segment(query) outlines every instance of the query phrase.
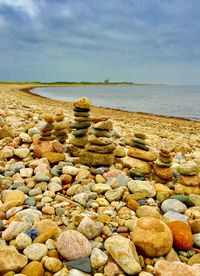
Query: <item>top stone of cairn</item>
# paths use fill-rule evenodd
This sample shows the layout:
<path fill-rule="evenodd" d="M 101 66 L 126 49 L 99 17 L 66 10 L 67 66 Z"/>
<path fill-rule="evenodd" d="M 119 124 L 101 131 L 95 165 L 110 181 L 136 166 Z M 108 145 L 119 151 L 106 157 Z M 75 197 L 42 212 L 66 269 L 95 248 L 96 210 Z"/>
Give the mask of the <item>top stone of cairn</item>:
<path fill-rule="evenodd" d="M 74 101 L 74 107 L 84 109 L 90 109 L 91 104 L 90 100 L 86 97 L 82 97 L 76 101 Z"/>

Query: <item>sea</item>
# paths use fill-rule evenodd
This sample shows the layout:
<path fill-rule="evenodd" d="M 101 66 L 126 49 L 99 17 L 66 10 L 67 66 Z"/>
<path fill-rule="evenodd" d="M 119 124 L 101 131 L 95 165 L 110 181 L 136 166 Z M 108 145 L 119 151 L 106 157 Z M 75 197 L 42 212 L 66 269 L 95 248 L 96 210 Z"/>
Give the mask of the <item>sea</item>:
<path fill-rule="evenodd" d="M 120 85 L 98 86 L 88 85 L 90 86 L 60 87 L 41 87 L 32 89 L 31 92 L 48 98 L 71 102 L 75 101 L 79 98 L 84 96 L 89 98 L 94 106 L 111 108 L 135 112 L 141 112 L 166 116 L 184 118 L 200 121 L 200 86 L 194 86 L 150 85 Z"/>

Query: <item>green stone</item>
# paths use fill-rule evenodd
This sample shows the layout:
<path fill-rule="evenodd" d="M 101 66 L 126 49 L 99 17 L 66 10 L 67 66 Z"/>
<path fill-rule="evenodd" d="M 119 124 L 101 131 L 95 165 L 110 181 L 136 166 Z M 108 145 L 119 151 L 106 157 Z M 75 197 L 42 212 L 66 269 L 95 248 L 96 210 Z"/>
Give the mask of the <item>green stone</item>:
<path fill-rule="evenodd" d="M 162 162 L 159 158 L 156 160 L 156 164 L 161 167 L 171 167 L 172 163 L 166 163 Z"/>
<path fill-rule="evenodd" d="M 93 134 L 97 137 L 108 137 L 108 138 L 112 136 L 112 132 L 110 131 L 104 130 L 96 129 L 92 127 L 91 130 L 92 134 Z"/>
<path fill-rule="evenodd" d="M 92 271 L 91 267 L 90 258 L 81 258 L 83 259 L 79 259 L 67 262 L 64 262 L 65 264 L 71 267 L 87 273 L 90 273 Z"/>
<path fill-rule="evenodd" d="M 190 206 L 200 206 L 200 195 L 190 194 L 188 197 L 187 205 L 188 204 Z"/>
<path fill-rule="evenodd" d="M 137 176 L 142 177 L 146 175 L 142 172 L 144 171 L 142 171 L 138 168 L 135 167 L 133 168 L 128 171 L 128 175 L 131 176 Z"/>
<path fill-rule="evenodd" d="M 132 146 L 137 148 L 142 149 L 146 151 L 149 151 L 149 147 L 145 145 L 135 141 L 132 141 Z"/>
<path fill-rule="evenodd" d="M 188 196 L 184 195 L 174 195 L 170 196 L 170 199 L 176 199 L 184 203 L 185 202 L 187 202 L 188 198 Z"/>
<path fill-rule="evenodd" d="M 89 128 L 85 128 L 83 129 L 79 129 L 72 131 L 72 134 L 76 137 L 82 137 L 83 136 L 87 133 L 88 129 Z"/>

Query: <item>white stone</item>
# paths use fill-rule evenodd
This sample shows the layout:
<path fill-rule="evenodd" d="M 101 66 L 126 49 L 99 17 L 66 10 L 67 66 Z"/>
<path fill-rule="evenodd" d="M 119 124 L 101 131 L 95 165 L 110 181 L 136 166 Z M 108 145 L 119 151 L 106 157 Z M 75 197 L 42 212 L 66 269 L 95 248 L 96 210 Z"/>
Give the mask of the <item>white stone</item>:
<path fill-rule="evenodd" d="M 14 154 L 20 158 L 23 159 L 27 157 L 29 155 L 30 151 L 28 148 L 16 148 L 18 149 L 14 149 Z"/>
<path fill-rule="evenodd" d="M 169 211 L 173 211 L 179 213 L 183 213 L 187 210 L 187 206 L 183 203 L 180 201 L 176 199 L 167 199 L 162 202 L 161 207 L 162 211 L 165 213 Z"/>
<path fill-rule="evenodd" d="M 7 241 L 9 241 L 16 238 L 19 234 L 28 230 L 31 226 L 29 223 L 25 222 L 18 221 L 14 221 L 10 223 L 7 229 L 3 231 L 2 236 L 3 239 Z"/>
<path fill-rule="evenodd" d="M 23 252 L 25 256 L 29 259 L 33 261 L 39 261 L 44 257 L 46 256 L 48 251 L 48 247 L 45 245 L 40 243 L 37 243 L 33 244 L 29 246 L 25 249 L 24 250 Z"/>
<path fill-rule="evenodd" d="M 20 170 L 20 175 L 22 178 L 26 178 L 31 177 L 33 173 L 33 169 L 31 168 L 23 168 L 21 169 Z"/>
<path fill-rule="evenodd" d="M 32 244 L 32 240 L 28 235 L 24 233 L 20 233 L 16 238 L 15 242 L 16 244 L 17 249 L 24 249 L 30 245 Z"/>
<path fill-rule="evenodd" d="M 29 135 L 29 134 L 22 132 L 19 134 L 19 136 L 22 140 L 23 142 L 27 143 L 31 143 L 32 141 L 32 139 Z"/>
<path fill-rule="evenodd" d="M 102 266 L 107 262 L 108 258 L 108 257 L 104 252 L 97 248 L 94 248 L 92 251 L 90 259 L 91 261 L 91 266 L 94 268 L 98 268 Z"/>
<path fill-rule="evenodd" d="M 146 197 L 154 197 L 156 195 L 156 191 L 152 185 L 151 185 L 149 181 L 134 180 L 130 180 L 128 183 L 128 187 L 131 192 L 132 194 L 133 192 L 133 194 L 138 192 L 140 193 L 144 193 Z"/>
<path fill-rule="evenodd" d="M 64 166 L 62 170 L 63 174 L 68 174 L 74 176 L 75 176 L 79 173 L 80 169 L 76 167 L 72 166 Z"/>
<path fill-rule="evenodd" d="M 84 217 L 80 223 L 77 229 L 80 232 L 85 235 L 88 239 L 92 239 L 100 235 L 103 229 L 104 224 L 100 222 L 97 222 L 93 220 L 88 217 Z"/>

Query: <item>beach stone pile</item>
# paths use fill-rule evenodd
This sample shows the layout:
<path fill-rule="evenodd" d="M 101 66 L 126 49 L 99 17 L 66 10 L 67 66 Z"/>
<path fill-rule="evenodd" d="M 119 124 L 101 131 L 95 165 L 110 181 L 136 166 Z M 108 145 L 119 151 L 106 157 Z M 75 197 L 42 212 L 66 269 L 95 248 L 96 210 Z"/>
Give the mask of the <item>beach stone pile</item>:
<path fill-rule="evenodd" d="M 66 141 L 68 134 L 68 127 L 67 122 L 63 119 L 65 119 L 65 114 L 64 116 L 63 111 L 60 111 L 56 113 L 55 118 L 54 128 L 55 130 L 54 134 L 56 138 L 59 142 L 64 143 Z"/>
<path fill-rule="evenodd" d="M 71 131 L 69 139 L 69 143 L 73 145 L 70 148 L 70 153 L 74 156 L 79 156 L 79 155 L 87 143 L 88 139 L 87 135 L 88 129 L 89 128 L 91 124 L 89 115 L 91 103 L 90 102 L 87 97 L 83 97 L 73 103 L 74 107 L 73 109 L 74 113 L 74 122 L 71 122 L 70 125 Z"/>
<path fill-rule="evenodd" d="M 114 163 L 115 153 L 114 153 L 116 146 L 114 142 L 113 141 L 112 135 L 113 125 L 112 121 L 105 117 L 102 116 L 100 117 L 93 118 L 93 124 L 91 128 L 90 129 L 90 135 L 89 135 L 87 144 L 85 145 L 85 149 L 80 155 L 80 162 L 86 165 L 93 166 L 97 166 L 101 165 L 108 166 Z"/>
<path fill-rule="evenodd" d="M 178 170 L 177 170 L 180 175 L 179 178 L 179 184 L 176 185 L 176 190 L 181 192 L 187 194 L 187 195 L 192 194 L 200 195 L 200 172 L 199 167 L 197 163 L 193 161 L 192 161 L 182 164 L 179 165 Z"/>
<path fill-rule="evenodd" d="M 151 173 L 153 163 L 156 155 L 150 147 L 148 151 L 125 143 L 123 145 L 125 151 L 141 149 L 142 158 L 126 156 L 106 164 L 106 156 L 100 165 L 92 165 L 97 161 L 87 164 L 82 163 L 81 158 L 70 156 L 68 149 L 68 139 L 61 144 L 58 140 L 40 141 L 39 136 L 41 114 L 46 113 L 47 106 L 28 108 L 16 103 L 10 111 L 10 105 L 14 102 L 5 93 L 2 102 L 8 97 L 5 110 L 0 110 L 0 114 L 4 114 L 4 121 L 9 121 L 9 128 L 15 131 L 15 136 L 0 139 L 0 275 L 5 276 L 19 275 L 36 276 L 85 276 L 89 275 L 100 276 L 130 275 L 143 276 L 164 276 L 169 275 L 184 276 L 188 275 L 195 276 L 200 275 L 200 196 L 196 193 L 187 194 L 187 188 L 197 189 L 197 177 L 199 180 L 200 150 L 198 142 L 191 147 L 191 152 L 185 154 L 172 152 L 173 159 L 171 168 L 176 178 L 166 184 L 156 182 Z M 94 128 L 91 132 L 84 147 L 79 147 L 85 153 L 100 159 L 109 154 L 115 157 L 115 150 L 110 152 L 113 147 L 112 130 L 110 120 L 97 117 L 92 119 Z M 138 135 L 133 138 L 141 139 L 146 143 L 148 138 L 159 153 L 162 138 L 160 132 L 153 137 L 148 134 L 147 138 Z M 73 127 L 72 131 L 77 131 L 82 129 Z M 178 144 L 175 136 L 172 140 Z M 128 130 L 132 126 L 126 125 Z M 140 147 L 144 144 L 140 141 Z M 150 153 L 154 154 L 154 160 Z M 96 135 L 101 132 L 101 136 Z"/>
<path fill-rule="evenodd" d="M 156 156 L 154 152 L 150 151 L 150 149 L 148 145 L 145 140 L 147 139 L 147 138 L 146 134 L 142 133 L 135 133 L 133 138 L 130 139 L 126 139 L 125 142 L 129 147 L 127 154 L 129 156 L 126 156 L 123 160 L 123 164 L 131 169 L 128 173 L 135 179 L 145 180 L 145 176 L 146 176 L 150 174 L 152 170 L 151 167 L 151 163 L 156 160 Z"/>
<path fill-rule="evenodd" d="M 154 178 L 156 182 L 165 184 L 171 181 L 173 177 L 173 171 L 171 167 L 172 163 L 172 159 L 170 149 L 163 147 L 160 150 L 159 155 L 156 161 L 153 166 L 153 169 L 155 176 Z"/>
<path fill-rule="evenodd" d="M 52 115 L 50 114 L 45 114 L 44 113 L 43 118 L 45 122 L 43 126 L 42 127 L 40 135 L 40 140 L 43 141 L 51 141 L 55 139 L 54 130 L 54 119 Z"/>

